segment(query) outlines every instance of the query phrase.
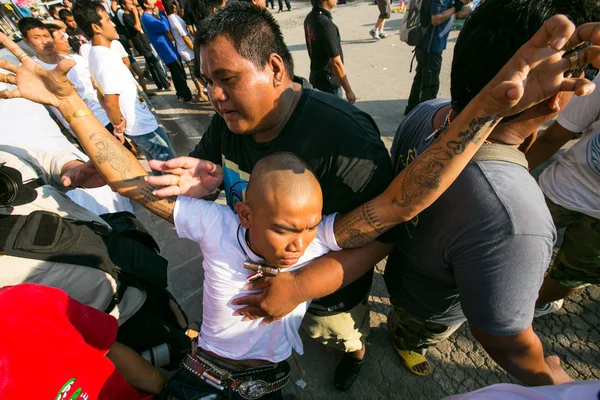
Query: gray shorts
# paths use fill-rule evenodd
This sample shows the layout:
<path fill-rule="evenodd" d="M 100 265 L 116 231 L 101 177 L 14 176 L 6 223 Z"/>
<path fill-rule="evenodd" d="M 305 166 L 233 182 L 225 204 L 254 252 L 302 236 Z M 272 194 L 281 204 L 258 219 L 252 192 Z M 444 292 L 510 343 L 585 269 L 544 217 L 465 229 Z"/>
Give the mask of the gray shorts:
<path fill-rule="evenodd" d="M 391 15 L 391 0 L 376 0 L 376 2 L 380 12 L 379 18 L 382 19 L 389 19 Z"/>

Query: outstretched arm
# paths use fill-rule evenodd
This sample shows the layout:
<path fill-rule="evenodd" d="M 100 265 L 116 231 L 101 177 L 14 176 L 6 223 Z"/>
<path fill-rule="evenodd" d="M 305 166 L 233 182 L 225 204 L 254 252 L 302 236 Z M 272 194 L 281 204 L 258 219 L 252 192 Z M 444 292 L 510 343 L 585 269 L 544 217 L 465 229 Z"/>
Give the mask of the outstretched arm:
<path fill-rule="evenodd" d="M 577 29 L 566 17 L 559 15 L 549 19 L 529 41 L 521 47 L 490 83 L 472 100 L 438 139 L 395 178 L 387 189 L 379 196 L 336 220 L 335 233 L 339 245 L 344 248 L 358 247 L 368 243 L 395 225 L 410 220 L 430 205 L 451 185 L 502 118 L 523 111 L 561 91 L 571 91 L 580 96 L 592 93 L 594 85 L 586 79 L 564 77 L 564 73 L 573 67 L 568 59 L 563 58 L 565 42 L 569 39 L 573 47 L 586 40 L 600 45 L 600 24 L 586 24 Z M 600 66 L 600 46 L 591 46 L 580 52 L 579 59 Z"/>
<path fill-rule="evenodd" d="M 93 115 L 83 100 L 79 97 L 66 77 L 67 72 L 76 63 L 70 59 L 61 60 L 53 71 L 46 71 L 28 56 L 24 56 L 22 50 L 4 34 L 0 33 L 0 42 L 16 56 L 21 58 L 22 66 L 17 66 L 5 60 L 0 60 L 0 68 L 8 70 L 12 74 L 1 74 L 0 81 L 5 81 L 17 86 L 17 90 L 0 92 L 0 98 L 14 98 L 21 97 L 39 103 L 56 107 L 67 120 L 71 119 L 70 125 L 87 155 L 111 187 L 121 194 L 138 202 L 150 211 L 172 223 L 175 198 L 159 198 L 153 193 L 156 188 L 145 181 L 147 173 L 134 156 L 123 147 L 104 127 Z"/>

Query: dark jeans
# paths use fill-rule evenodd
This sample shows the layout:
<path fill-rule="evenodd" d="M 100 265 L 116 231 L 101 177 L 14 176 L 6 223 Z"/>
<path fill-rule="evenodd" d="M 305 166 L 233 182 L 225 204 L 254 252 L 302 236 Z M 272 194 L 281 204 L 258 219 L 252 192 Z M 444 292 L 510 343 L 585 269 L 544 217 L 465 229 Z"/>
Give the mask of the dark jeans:
<path fill-rule="evenodd" d="M 271 8 L 274 9 L 274 0 L 267 0 L 266 3 L 267 9 L 269 5 L 269 3 L 271 4 Z"/>
<path fill-rule="evenodd" d="M 409 112 L 420 103 L 429 100 L 436 98 L 439 90 L 440 80 L 440 75 L 442 63 L 442 53 L 436 53 L 428 52 L 418 46 L 415 50 L 417 64 L 416 71 L 408 101 L 405 114 Z"/>
<path fill-rule="evenodd" d="M 176 90 L 177 97 L 182 99 L 185 101 L 190 101 L 192 98 L 192 94 L 187 84 L 187 80 L 186 73 L 180 61 L 178 60 L 169 64 L 166 64 L 168 69 L 170 70 L 172 79 Z"/>
<path fill-rule="evenodd" d="M 291 10 L 290 0 L 285 0 L 286 8 L 287 6 L 288 11 Z M 283 9 L 283 4 L 282 0 L 278 0 L 279 7 L 279 11 L 282 11 Z"/>
<path fill-rule="evenodd" d="M 168 81 L 165 73 L 163 69 L 160 64 L 159 60 L 153 55 L 145 57 L 146 64 L 154 82 L 159 90 L 165 89 L 169 89 L 170 85 Z"/>

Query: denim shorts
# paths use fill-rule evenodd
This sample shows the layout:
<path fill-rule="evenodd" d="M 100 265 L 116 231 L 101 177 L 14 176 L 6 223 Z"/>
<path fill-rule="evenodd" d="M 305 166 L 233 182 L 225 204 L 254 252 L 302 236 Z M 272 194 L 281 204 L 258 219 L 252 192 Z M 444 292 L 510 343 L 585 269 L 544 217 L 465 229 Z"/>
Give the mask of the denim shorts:
<path fill-rule="evenodd" d="M 145 156 L 147 160 L 152 160 L 154 159 L 164 161 L 174 158 L 176 156 L 167 136 L 162 128 L 158 127 L 157 129 L 147 134 L 135 136 L 127 136 L 133 143 L 138 150 Z M 161 173 L 152 171 L 157 175 Z"/>

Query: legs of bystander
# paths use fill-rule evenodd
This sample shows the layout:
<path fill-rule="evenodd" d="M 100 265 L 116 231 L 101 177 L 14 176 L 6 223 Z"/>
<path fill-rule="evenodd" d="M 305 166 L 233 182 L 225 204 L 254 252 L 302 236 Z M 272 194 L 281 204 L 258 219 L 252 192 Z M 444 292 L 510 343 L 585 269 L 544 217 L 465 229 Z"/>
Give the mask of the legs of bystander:
<path fill-rule="evenodd" d="M 147 70 L 149 70 L 153 80 L 159 90 L 168 89 L 170 88 L 170 85 L 164 72 L 164 71 L 160 65 L 159 60 L 155 56 L 151 55 L 152 56 L 145 57 Z"/>
<path fill-rule="evenodd" d="M 187 79 L 185 71 L 180 61 L 178 60 L 171 63 L 166 64 L 171 73 L 172 80 L 176 90 L 177 97 L 182 100 L 186 102 L 190 101 L 192 99 L 192 95 L 190 90 L 187 84 Z"/>
<path fill-rule="evenodd" d="M 420 103 L 429 100 L 435 99 L 439 90 L 440 82 L 439 78 L 440 76 L 442 61 L 442 54 L 428 52 L 420 47 L 415 47 L 415 53 L 417 64 L 415 75 L 411 89 L 406 109 L 404 114 L 406 115 L 415 107 Z"/>
<path fill-rule="evenodd" d="M 147 160 L 158 159 L 156 160 L 166 161 L 176 156 L 163 129 L 159 127 L 156 130 L 147 134 L 136 136 L 127 136 L 142 153 L 146 158 Z M 153 175 L 160 175 L 160 172 L 152 171 Z"/>

